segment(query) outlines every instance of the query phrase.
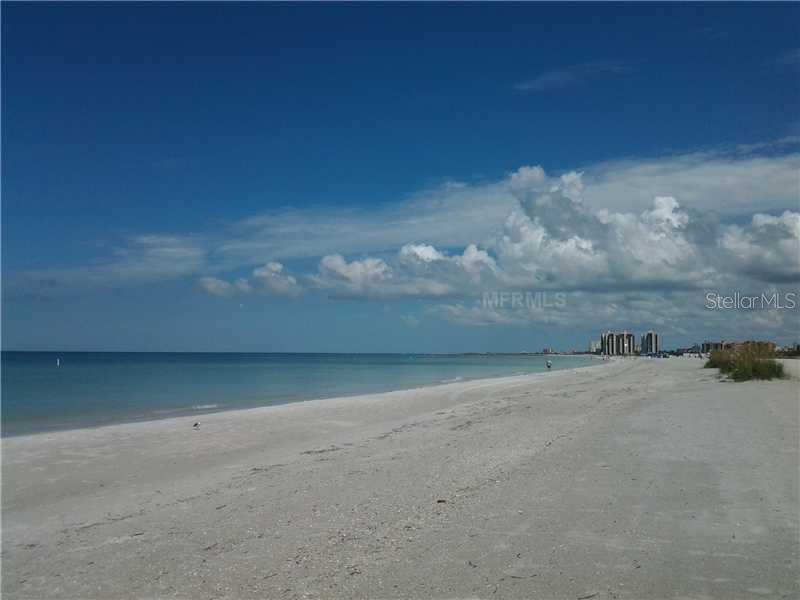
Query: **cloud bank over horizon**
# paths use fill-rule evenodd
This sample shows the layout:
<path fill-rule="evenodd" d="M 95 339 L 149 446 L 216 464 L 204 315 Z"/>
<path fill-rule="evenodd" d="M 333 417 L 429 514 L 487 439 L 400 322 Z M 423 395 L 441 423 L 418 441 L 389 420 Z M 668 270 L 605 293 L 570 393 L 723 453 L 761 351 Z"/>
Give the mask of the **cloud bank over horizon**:
<path fill-rule="evenodd" d="M 725 317 L 702 306 L 703 292 L 796 292 L 800 281 L 800 209 L 798 195 L 799 153 L 779 153 L 799 140 L 787 138 L 770 143 L 719 151 L 697 152 L 657 158 L 610 161 L 550 176 L 540 165 L 524 165 L 500 180 L 469 183 L 450 181 L 371 211 L 332 207 L 291 209 L 245 218 L 222 231 L 186 236 L 155 234 L 135 236 L 113 251 L 113 259 L 98 264 L 36 270 L 19 274 L 20 284 L 48 289 L 142 284 L 180 278 L 193 278 L 201 291 L 222 298 L 265 294 L 292 299 L 308 294 L 367 301 L 425 300 L 427 316 L 466 325 L 543 324 L 565 327 L 602 321 L 610 325 L 643 323 L 679 331 L 691 331 L 692 323 L 703 322 L 731 328 Z M 518 306 L 499 309 L 482 301 L 484 293 L 523 290 L 567 294 L 564 307 Z M 799 311 L 768 309 L 736 314 L 751 326 L 797 336 Z M 286 265 L 315 259 L 315 267 L 295 270 Z"/>
<path fill-rule="evenodd" d="M 321 257 L 316 272 L 298 276 L 304 288 L 333 297 L 381 302 L 405 299 L 428 300 L 428 315 L 465 325 L 518 325 L 591 326 L 600 320 L 609 325 L 659 326 L 682 334 L 691 331 L 694 323 L 713 324 L 720 330 L 731 330 L 729 316 L 709 311 L 703 293 L 794 293 L 800 280 L 800 212 L 787 209 L 776 213 L 756 212 L 737 222 L 725 222 L 721 210 L 713 210 L 706 195 L 687 207 L 670 195 L 653 195 L 650 206 L 636 212 L 599 205 L 609 188 L 619 188 L 625 178 L 631 186 L 650 177 L 684 188 L 696 180 L 699 189 L 714 189 L 710 182 L 726 168 L 720 157 L 712 157 L 704 166 L 709 172 L 703 177 L 701 165 L 682 157 L 667 165 L 624 165 L 597 178 L 576 170 L 550 177 L 540 165 L 521 166 L 502 181 L 491 184 L 492 198 L 501 189 L 514 198 L 502 224 L 492 233 L 455 251 L 418 237 L 402 245 L 395 253 L 347 258 L 338 252 Z M 795 335 L 800 312 L 766 306 L 764 310 L 737 314 L 739 330 L 749 327 L 770 331 L 770 335 Z M 485 294 L 523 291 L 565 293 L 563 305 L 539 306 L 521 305 L 500 307 L 486 303 Z M 761 193 L 768 193 L 776 180 L 785 185 L 787 173 L 768 159 L 746 159 L 738 164 L 762 178 L 750 187 L 761 186 Z M 608 204 L 624 207 L 632 199 L 620 198 Z M 754 202 L 737 201 L 739 211 Z M 601 187 L 601 192 L 591 193 L 592 184 Z M 732 208 L 728 200 L 717 209 Z"/>

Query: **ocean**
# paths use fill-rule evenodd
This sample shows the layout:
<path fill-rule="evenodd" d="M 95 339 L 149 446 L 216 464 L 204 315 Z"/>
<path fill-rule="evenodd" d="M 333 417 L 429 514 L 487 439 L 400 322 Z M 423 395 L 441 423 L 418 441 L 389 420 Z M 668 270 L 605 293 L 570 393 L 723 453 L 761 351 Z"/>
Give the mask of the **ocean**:
<path fill-rule="evenodd" d="M 546 371 L 546 357 L 530 355 L 343 354 L 170 353 L 39 352 L 3 351 L 0 356 L 2 387 L 2 436 L 8 436 L 186 415 L 196 415 L 223 410 L 275 405 L 311 399 L 336 397 L 405 389 L 433 384 Z M 554 370 L 587 365 L 592 359 L 586 356 L 550 356 Z"/>

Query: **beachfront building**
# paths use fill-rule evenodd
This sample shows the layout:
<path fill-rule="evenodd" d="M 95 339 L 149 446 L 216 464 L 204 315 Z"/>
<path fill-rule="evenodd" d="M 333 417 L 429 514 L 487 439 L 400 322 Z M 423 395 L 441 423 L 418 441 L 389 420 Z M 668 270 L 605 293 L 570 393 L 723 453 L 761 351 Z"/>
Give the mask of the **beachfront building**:
<path fill-rule="evenodd" d="M 760 352 L 771 354 L 775 352 L 776 348 L 776 343 L 769 341 L 758 340 L 736 341 L 723 341 L 718 342 L 706 341 L 702 344 L 702 352 L 707 353 L 722 350 L 734 350 L 749 349 Z"/>
<path fill-rule="evenodd" d="M 700 344 L 695 344 L 690 347 L 679 348 L 675 349 L 674 353 L 678 356 L 689 355 L 697 355 L 702 352 L 702 348 Z"/>
<path fill-rule="evenodd" d="M 719 342 L 713 341 L 704 341 L 702 345 L 702 353 L 708 353 L 725 349 L 731 347 L 731 342 L 725 342 L 724 340 Z"/>
<path fill-rule="evenodd" d="M 653 331 L 649 331 L 642 335 L 641 342 L 641 354 L 658 354 L 661 350 L 661 342 L 659 334 Z"/>
<path fill-rule="evenodd" d="M 732 343 L 732 349 L 748 349 L 766 354 L 774 354 L 777 345 L 772 341 L 754 340 L 748 340 L 746 341 Z"/>
<path fill-rule="evenodd" d="M 635 354 L 635 335 L 626 331 L 620 332 L 607 331 L 601 334 L 601 354 L 608 356 L 622 356 Z"/>

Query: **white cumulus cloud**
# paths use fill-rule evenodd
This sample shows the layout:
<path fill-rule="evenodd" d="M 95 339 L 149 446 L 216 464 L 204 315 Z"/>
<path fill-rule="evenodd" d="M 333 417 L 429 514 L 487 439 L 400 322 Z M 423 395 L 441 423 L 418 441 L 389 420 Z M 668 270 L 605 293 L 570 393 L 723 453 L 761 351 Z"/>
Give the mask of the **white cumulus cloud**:
<path fill-rule="evenodd" d="M 734 225 L 727 228 L 720 240 L 720 244 L 739 272 L 758 280 L 781 283 L 800 282 L 800 213 L 786 211 L 779 216 L 756 214 L 752 217 L 750 224 L 744 227 Z"/>
<path fill-rule="evenodd" d="M 302 288 L 295 277 L 287 272 L 282 264 L 278 262 L 272 261 L 261 267 L 257 268 L 253 271 L 253 278 L 267 290 L 275 295 L 296 296 L 302 293 Z"/>
<path fill-rule="evenodd" d="M 238 279 L 232 283 L 226 281 L 215 277 L 207 276 L 199 279 L 197 284 L 209 294 L 221 297 L 231 297 L 240 294 L 247 294 L 252 292 L 252 287 L 246 279 L 242 278 Z"/>
<path fill-rule="evenodd" d="M 302 293 L 303 289 L 295 277 L 286 271 L 280 262 L 268 262 L 267 264 L 252 271 L 252 279 L 258 284 L 260 289 L 274 295 L 285 296 L 296 296 Z M 248 294 L 254 292 L 254 287 L 247 278 L 238 278 L 232 282 L 206 275 L 198 280 L 198 285 L 210 294 L 222 297 L 230 297 L 241 294 Z"/>

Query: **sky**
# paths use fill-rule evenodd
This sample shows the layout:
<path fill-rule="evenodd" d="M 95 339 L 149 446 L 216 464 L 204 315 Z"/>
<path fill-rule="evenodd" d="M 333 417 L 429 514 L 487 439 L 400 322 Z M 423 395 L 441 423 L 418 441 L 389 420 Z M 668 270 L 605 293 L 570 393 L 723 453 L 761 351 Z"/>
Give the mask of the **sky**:
<path fill-rule="evenodd" d="M 2 348 L 9 349 L 171 351 L 394 352 L 538 351 L 547 346 L 583 349 L 606 328 L 660 331 L 668 348 L 714 339 L 764 338 L 790 344 L 800 339 L 800 279 L 800 4 L 522 4 L 4 3 L 2 9 Z M 776 297 L 779 305 L 718 309 L 708 298 L 735 295 Z"/>

